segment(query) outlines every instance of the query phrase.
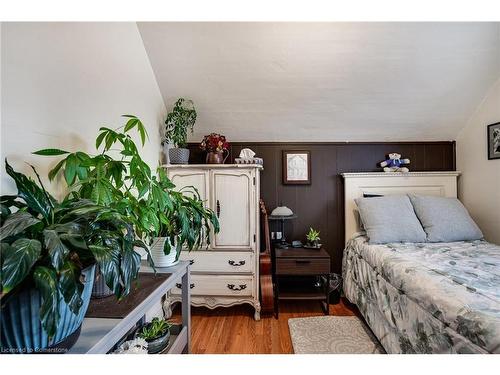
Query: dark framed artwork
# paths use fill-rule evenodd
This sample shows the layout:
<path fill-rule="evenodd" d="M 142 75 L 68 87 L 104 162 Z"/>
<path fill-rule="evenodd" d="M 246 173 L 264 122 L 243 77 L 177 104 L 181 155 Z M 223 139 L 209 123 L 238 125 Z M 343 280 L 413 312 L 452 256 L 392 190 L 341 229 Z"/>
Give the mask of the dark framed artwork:
<path fill-rule="evenodd" d="M 284 150 L 282 155 L 283 171 L 283 184 L 311 184 L 311 158 L 310 151 L 304 150 Z"/>
<path fill-rule="evenodd" d="M 498 122 L 487 126 L 487 131 L 488 151 L 488 160 L 500 159 L 500 122 Z"/>

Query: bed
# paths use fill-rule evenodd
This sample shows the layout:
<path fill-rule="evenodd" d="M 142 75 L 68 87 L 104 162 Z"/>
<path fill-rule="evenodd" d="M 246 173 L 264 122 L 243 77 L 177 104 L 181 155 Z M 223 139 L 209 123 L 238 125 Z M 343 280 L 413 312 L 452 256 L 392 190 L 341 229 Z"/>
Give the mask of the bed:
<path fill-rule="evenodd" d="M 457 172 L 413 173 L 402 175 L 388 175 L 376 173 L 345 174 L 346 244 L 343 261 L 344 293 L 348 300 L 357 305 L 365 320 L 388 353 L 500 353 L 500 247 L 482 240 L 442 243 L 392 243 L 376 245 L 368 244 L 366 235 L 361 231 L 354 199 L 365 194 L 389 194 L 416 193 L 451 197 L 456 196 L 456 186 Z"/>

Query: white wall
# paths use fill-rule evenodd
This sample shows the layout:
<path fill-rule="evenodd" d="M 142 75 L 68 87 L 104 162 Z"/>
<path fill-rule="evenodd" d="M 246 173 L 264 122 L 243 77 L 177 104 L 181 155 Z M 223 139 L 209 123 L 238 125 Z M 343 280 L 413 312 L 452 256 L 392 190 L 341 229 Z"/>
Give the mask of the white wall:
<path fill-rule="evenodd" d="M 160 151 L 160 130 L 165 114 L 165 107 L 139 32 L 135 23 L 3 23 L 1 35 L 1 75 L 3 79 L 1 83 L 1 186 L 2 194 L 15 192 L 15 186 L 5 172 L 3 161 L 6 156 L 16 170 L 31 172 L 25 161 L 36 166 L 40 174 L 45 177 L 51 167 L 55 165 L 57 158 L 46 158 L 29 154 L 34 150 L 51 147 L 62 148 L 71 151 L 82 149 L 91 152 L 95 151 L 95 137 L 100 126 L 116 127 L 123 124 L 121 114 L 134 114 L 140 117 L 147 127 L 150 139 L 143 151 L 144 158 L 153 167 L 158 166 Z M 53 183 L 49 188 L 60 198 L 64 191 L 64 184 Z"/>
<path fill-rule="evenodd" d="M 460 134 L 457 139 L 457 168 L 463 173 L 459 180 L 459 196 L 483 232 L 487 240 L 500 245 L 500 160 L 487 160 L 487 149 L 486 126 L 500 121 L 500 78 L 494 85 Z"/>

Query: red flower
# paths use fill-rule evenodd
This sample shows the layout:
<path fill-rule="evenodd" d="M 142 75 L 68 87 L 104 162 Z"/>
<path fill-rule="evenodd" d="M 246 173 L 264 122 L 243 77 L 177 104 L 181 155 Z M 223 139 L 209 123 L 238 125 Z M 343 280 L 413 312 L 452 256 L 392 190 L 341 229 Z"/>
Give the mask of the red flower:
<path fill-rule="evenodd" d="M 226 140 L 225 136 L 216 133 L 212 133 L 205 136 L 200 144 L 200 148 L 205 151 L 210 152 L 221 152 L 229 149 L 229 144 Z"/>

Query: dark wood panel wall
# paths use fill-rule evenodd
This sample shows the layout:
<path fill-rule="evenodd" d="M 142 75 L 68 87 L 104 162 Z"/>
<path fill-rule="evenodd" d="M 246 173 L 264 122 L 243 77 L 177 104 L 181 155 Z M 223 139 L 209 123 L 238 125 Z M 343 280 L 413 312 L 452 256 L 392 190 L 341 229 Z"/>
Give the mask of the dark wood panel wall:
<path fill-rule="evenodd" d="M 364 172 L 381 170 L 377 165 L 390 152 L 397 152 L 412 161 L 409 167 L 411 171 L 434 171 L 455 170 L 455 142 L 396 142 L 374 143 L 302 143 L 236 142 L 231 144 L 230 152 L 227 163 L 232 163 L 243 147 L 251 148 L 260 157 L 264 158 L 264 169 L 261 176 L 261 194 L 269 211 L 279 205 L 287 205 L 299 217 L 286 223 L 285 233 L 287 240 L 298 239 L 304 241 L 306 233 L 310 227 L 320 230 L 322 242 L 332 258 L 332 270 L 340 273 L 344 243 L 344 203 L 343 180 L 340 174 L 344 172 Z M 311 154 L 311 175 L 312 181 L 310 185 L 282 185 L 282 150 L 309 150 Z M 191 154 L 190 163 L 204 163 L 205 156 L 198 148 L 198 144 L 190 144 Z M 278 230 L 271 223 L 271 231 Z"/>

